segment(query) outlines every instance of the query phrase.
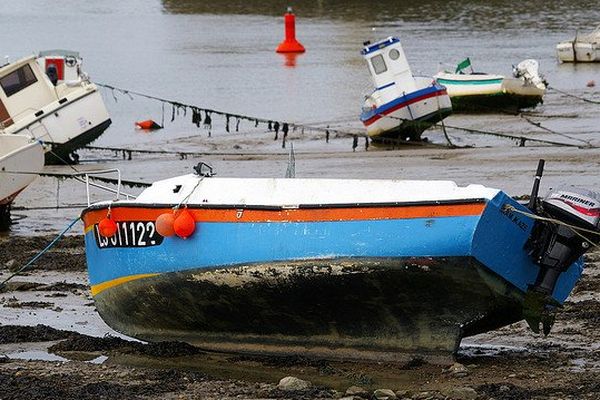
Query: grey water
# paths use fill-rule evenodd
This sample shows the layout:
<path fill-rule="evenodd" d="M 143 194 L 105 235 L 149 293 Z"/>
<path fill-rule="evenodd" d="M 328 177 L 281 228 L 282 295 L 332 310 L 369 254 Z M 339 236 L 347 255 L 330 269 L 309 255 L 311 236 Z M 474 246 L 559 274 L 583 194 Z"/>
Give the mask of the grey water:
<path fill-rule="evenodd" d="M 353 132 L 363 132 L 358 117 L 363 96 L 372 89 L 367 70 L 359 52 L 365 40 L 375 40 L 392 35 L 400 37 L 414 74 L 434 75 L 442 64 L 453 65 L 469 56 L 475 70 L 510 75 L 512 65 L 526 58 L 538 59 L 541 71 L 552 86 L 580 96 L 600 99 L 600 65 L 559 65 L 555 53 L 555 43 L 573 37 L 576 31 L 589 31 L 600 23 L 600 9 L 595 1 L 471 1 L 451 2 L 434 0 L 378 2 L 321 0 L 275 1 L 237 0 L 214 2 L 183 0 L 78 1 L 24 0 L 2 2 L 0 24 L 3 28 L 0 55 L 14 60 L 40 50 L 56 48 L 78 50 L 84 58 L 84 68 L 95 81 L 207 108 L 268 119 L 335 127 Z M 250 132 L 249 139 L 235 131 L 238 139 L 226 141 L 223 120 L 216 118 L 213 138 L 191 124 L 191 114 L 181 114 L 171 123 L 173 109 L 160 103 L 102 90 L 113 124 L 94 145 L 193 151 L 197 149 L 233 150 L 235 145 L 256 152 L 277 150 L 264 126 L 255 129 L 251 122 L 240 121 L 240 132 Z M 555 117 L 535 120 L 548 128 L 598 145 L 599 105 L 583 103 L 550 91 L 536 113 Z M 53 206 L 58 192 L 60 204 L 85 204 L 85 189 L 43 177 L 17 199 L 16 207 Z M 514 117 L 492 116 L 451 116 L 447 123 L 479 129 L 492 128 L 503 132 L 573 142 L 570 138 L 548 134 Z M 139 161 L 117 163 L 126 178 L 148 181 L 188 171 L 192 161 L 175 159 L 160 163 Z M 77 209 L 28 213 L 13 230 L 16 234 L 59 229 L 78 213 Z M 283 37 L 283 13 L 290 4 L 297 15 L 297 37 L 308 50 L 293 61 L 273 51 Z M 250 172 L 234 168 L 235 161 L 222 160 L 225 174 L 272 175 L 285 169 L 285 161 L 263 165 Z M 458 144 L 508 148 L 515 144 L 483 136 L 471 137 L 457 131 L 450 134 Z M 167 127 L 150 134 L 134 129 L 134 122 L 151 118 Z M 323 142 L 306 140 L 295 145 L 296 149 L 318 151 Z M 111 154 L 83 153 L 86 169 L 93 160 L 111 158 Z M 351 147 L 345 143 L 332 147 L 343 159 Z M 444 143 L 440 132 L 430 134 L 433 141 Z M 359 165 L 342 166 L 360 175 Z M 197 134 L 194 142 L 176 139 Z M 599 86 L 589 88 L 585 85 L 594 79 Z"/>

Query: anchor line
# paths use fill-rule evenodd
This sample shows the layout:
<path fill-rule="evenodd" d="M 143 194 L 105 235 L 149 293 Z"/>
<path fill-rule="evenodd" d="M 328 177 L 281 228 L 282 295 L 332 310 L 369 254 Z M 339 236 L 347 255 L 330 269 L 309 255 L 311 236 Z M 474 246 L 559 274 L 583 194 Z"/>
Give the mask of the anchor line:
<path fill-rule="evenodd" d="M 60 239 L 66 235 L 71 229 L 80 219 L 78 216 L 77 218 L 71 221 L 66 228 L 63 229 L 56 238 L 51 241 L 44 249 L 39 252 L 28 262 L 18 270 L 9 276 L 4 280 L 0 284 L 0 290 L 5 286 L 8 281 L 21 274 L 24 270 L 28 268 L 34 263 L 56 244 Z"/>
<path fill-rule="evenodd" d="M 559 142 L 549 140 L 532 138 L 523 136 L 519 136 L 495 132 L 481 130 L 444 124 L 445 128 L 460 130 L 474 134 L 489 135 L 519 141 L 519 146 L 523 147 L 526 141 L 536 142 L 558 146 L 582 148 L 579 145 Z M 434 123 L 410 120 L 403 118 L 380 114 L 380 116 L 407 122 L 432 126 L 441 127 L 441 123 Z"/>
<path fill-rule="evenodd" d="M 217 115 L 225 117 L 228 122 L 231 118 L 239 120 L 244 120 L 252 122 L 257 126 L 260 124 L 266 124 L 271 131 L 274 122 L 279 122 L 279 125 L 287 124 L 290 129 L 306 129 L 312 131 L 324 133 L 328 131 L 340 136 L 347 136 L 351 137 L 358 136 L 362 136 L 367 137 L 367 134 L 363 132 L 351 132 L 319 126 L 318 123 L 314 124 L 306 124 L 266 118 L 228 112 L 181 102 L 131 90 L 118 87 L 103 83 L 95 83 L 96 85 L 110 90 L 116 102 L 115 92 L 119 92 L 132 98 L 132 95 L 153 100 L 158 101 L 164 104 L 170 104 L 172 107 L 172 112 L 171 121 L 175 120 L 175 116 L 182 110 L 185 117 L 188 109 L 195 113 L 204 112 L 206 116 Z M 226 131 L 228 128 L 229 124 L 226 124 Z M 211 123 L 213 118 L 208 118 Z M 236 132 L 238 125 L 236 123 Z"/>
<path fill-rule="evenodd" d="M 526 116 L 521 113 L 519 116 L 521 118 L 530 124 L 550 133 L 567 138 L 573 140 L 581 142 L 586 144 L 586 147 L 593 147 L 593 146 L 590 142 L 590 141 L 570 136 L 570 135 L 555 131 L 542 125 L 541 123 L 533 121 Z"/>
<path fill-rule="evenodd" d="M 59 179 L 74 179 L 79 181 L 85 183 L 84 181 L 80 180 L 78 176 L 71 174 L 44 172 L 20 171 L 2 170 L 0 173 L 9 174 L 34 175 L 45 177 L 53 177 Z M 121 184 L 132 188 L 143 188 L 151 186 L 152 184 L 138 181 L 120 180 Z M 95 176 L 90 176 L 89 179 L 97 180 L 103 182 L 111 184 L 118 184 L 119 180 L 118 179 Z"/>
<path fill-rule="evenodd" d="M 547 88 L 564 95 L 568 97 L 574 98 L 588 103 L 595 104 L 600 104 L 600 101 L 590 99 L 580 96 L 572 94 L 554 87 L 548 86 Z"/>

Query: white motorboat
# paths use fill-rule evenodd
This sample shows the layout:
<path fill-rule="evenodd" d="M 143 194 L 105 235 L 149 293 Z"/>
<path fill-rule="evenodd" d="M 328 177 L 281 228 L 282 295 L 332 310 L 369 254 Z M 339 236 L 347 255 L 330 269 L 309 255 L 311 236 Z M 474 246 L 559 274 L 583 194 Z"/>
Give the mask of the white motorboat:
<path fill-rule="evenodd" d="M 44 141 L 48 152 L 46 158 L 48 163 L 76 162 L 71 156 L 73 152 L 98 138 L 112 122 L 98 89 L 79 68 L 81 61 L 71 54 L 56 55 L 46 54 L 41 57 L 46 70 L 41 67 L 36 56 L 30 56 L 0 67 L 0 134 L 20 134 Z"/>
<path fill-rule="evenodd" d="M 422 132 L 447 116 L 452 112 L 452 105 L 445 87 L 441 86 L 432 77 L 415 77 L 412 73 L 399 39 L 394 36 L 372 44 L 365 41 L 365 46 L 361 52 L 367 63 L 371 74 L 375 89 L 365 100 L 360 118 L 367 130 L 368 135 L 375 141 L 398 140 L 420 140 Z"/>
<path fill-rule="evenodd" d="M 0 135 L 0 230 L 6 229 L 10 223 L 10 208 L 11 204 L 17 195 L 36 179 L 37 173 L 41 172 L 44 166 L 44 151 L 41 142 L 24 135 Z"/>
<path fill-rule="evenodd" d="M 464 111 L 493 112 L 507 110 L 514 111 L 535 106 L 541 102 L 546 89 L 546 83 L 539 73 L 539 65 L 536 60 L 528 59 L 521 62 L 513 69 L 513 77 L 507 77 L 502 75 L 473 72 L 469 58 L 459 63 L 455 71 L 440 71 L 434 77 L 438 83 L 446 87 L 452 102 L 454 112 Z M 470 67 L 470 71 L 464 71 Z"/>
<path fill-rule="evenodd" d="M 588 34 L 581 35 L 577 34 L 574 39 L 561 42 L 557 45 L 557 55 L 560 62 L 570 62 L 574 63 L 581 62 L 600 62 L 600 24 L 595 30 Z"/>

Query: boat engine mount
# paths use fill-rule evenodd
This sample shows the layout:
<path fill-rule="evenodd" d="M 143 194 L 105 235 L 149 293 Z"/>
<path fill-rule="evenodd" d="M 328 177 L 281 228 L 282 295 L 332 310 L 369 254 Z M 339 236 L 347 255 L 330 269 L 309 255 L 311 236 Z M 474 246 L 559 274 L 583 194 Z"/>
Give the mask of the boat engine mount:
<path fill-rule="evenodd" d="M 523 306 L 523 315 L 532 330 L 538 334 L 540 321 L 543 326 L 543 331 L 546 336 L 550 332 L 554 320 L 555 308 L 560 305 L 552 296 L 560 275 L 564 272 L 600 239 L 600 193 L 580 188 L 569 187 L 551 190 L 542 201 L 535 196 L 535 200 L 530 202 L 530 207 L 535 214 L 544 218 L 536 220 L 526 247 L 534 262 L 539 265 L 540 269 L 534 284 L 529 286 Z M 539 169 L 537 178 L 542 176 Z M 538 192 L 535 185 L 534 192 Z"/>

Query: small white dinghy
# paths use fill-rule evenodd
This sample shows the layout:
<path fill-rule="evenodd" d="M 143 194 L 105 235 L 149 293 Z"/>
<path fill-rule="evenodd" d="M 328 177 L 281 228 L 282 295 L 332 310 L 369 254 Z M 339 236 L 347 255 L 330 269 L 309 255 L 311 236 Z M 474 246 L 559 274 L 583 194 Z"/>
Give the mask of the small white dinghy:
<path fill-rule="evenodd" d="M 445 87 L 439 85 L 432 77 L 415 77 L 412 73 L 399 39 L 395 37 L 390 37 L 375 43 L 365 42 L 361 53 L 367 62 L 375 88 L 373 92 L 366 97 L 360 118 L 366 129 L 368 134 L 374 141 L 401 140 L 419 141 L 423 131 L 440 121 L 452 112 L 452 106 Z"/>
<path fill-rule="evenodd" d="M 21 135 L 0 135 L 0 231 L 6 229 L 10 223 L 10 206 L 15 197 L 31 183 L 36 179 L 37 173 L 41 172 L 44 166 L 44 150 L 41 142 L 34 140 L 27 136 Z"/>
<path fill-rule="evenodd" d="M 520 62 L 513 70 L 513 77 L 507 77 L 502 75 L 474 72 L 469 57 L 458 64 L 455 71 L 440 71 L 434 77 L 438 83 L 446 87 L 452 102 L 454 112 L 467 112 L 471 111 L 480 112 L 517 111 L 526 108 L 534 107 L 541 102 L 547 86 L 543 77 L 539 72 L 539 65 L 536 60 L 528 59 Z M 467 67 L 471 71 L 466 71 Z"/>
<path fill-rule="evenodd" d="M 571 40 L 560 42 L 557 46 L 557 55 L 560 62 L 570 62 L 574 63 L 581 62 L 600 62 L 600 24 L 595 30 L 588 34 L 580 35 L 576 34 L 575 38 Z"/>

